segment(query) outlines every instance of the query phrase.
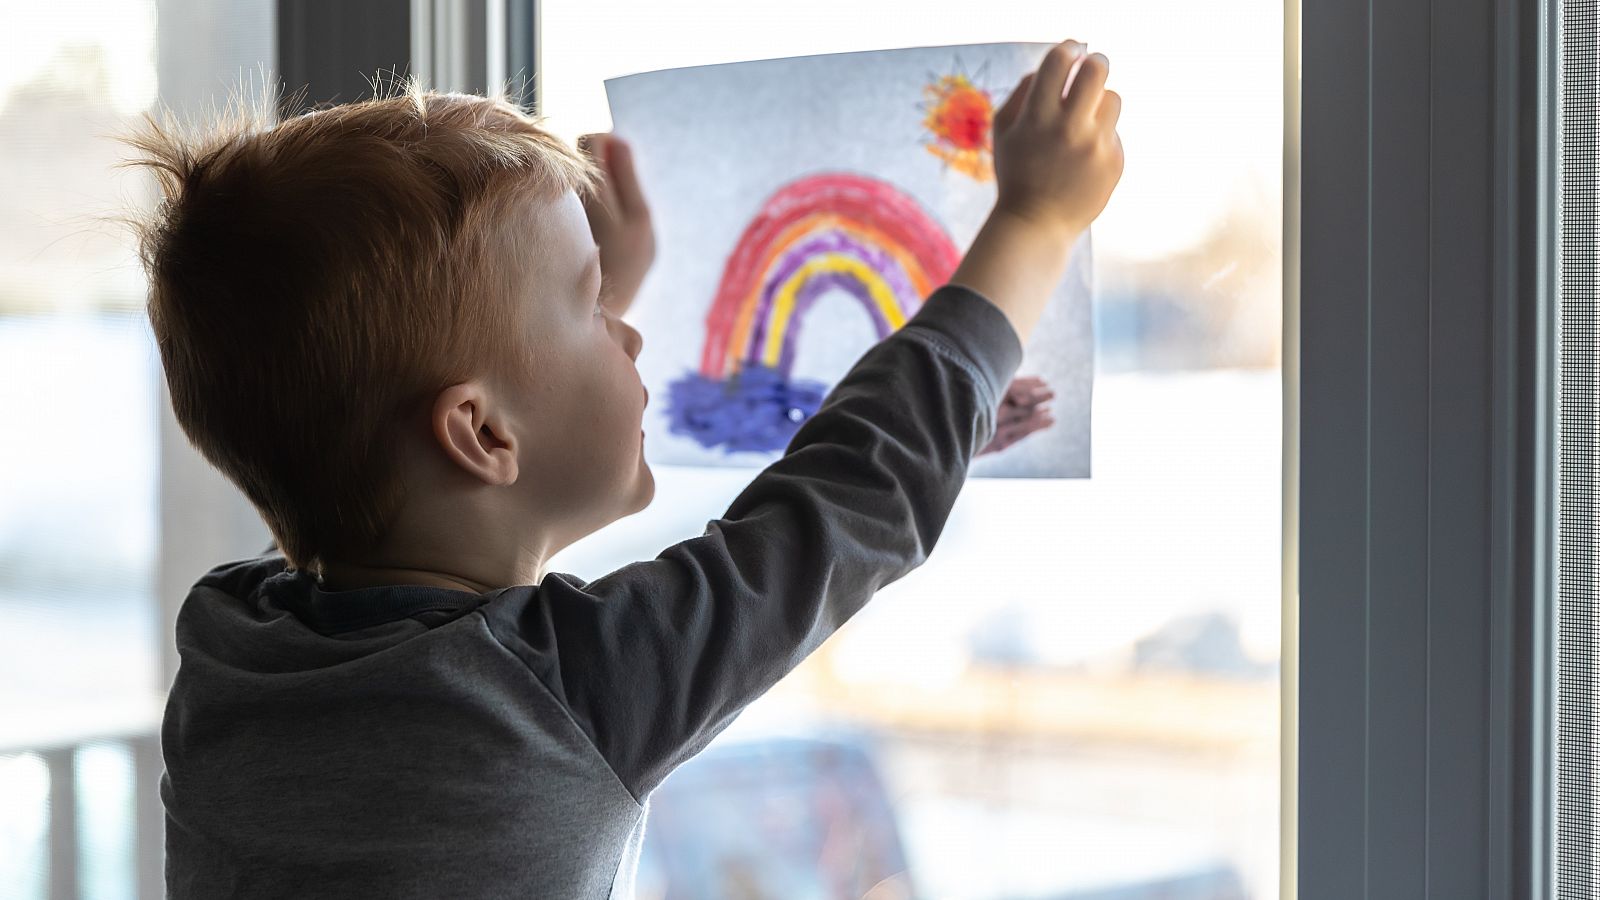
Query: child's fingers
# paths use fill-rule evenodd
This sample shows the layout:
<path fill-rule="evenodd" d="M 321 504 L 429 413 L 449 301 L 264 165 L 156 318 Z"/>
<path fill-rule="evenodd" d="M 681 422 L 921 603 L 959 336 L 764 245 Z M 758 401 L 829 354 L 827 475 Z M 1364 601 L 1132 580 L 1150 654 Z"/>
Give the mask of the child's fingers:
<path fill-rule="evenodd" d="M 1050 408 L 1042 405 L 1033 405 L 1031 406 L 1007 406 L 1002 408 L 997 419 L 997 429 L 1003 429 L 1016 423 L 1023 422 L 1043 416 L 1048 416 L 1051 412 Z"/>
<path fill-rule="evenodd" d="M 610 133 L 593 133 L 580 136 L 577 142 L 578 147 L 600 166 L 602 173 L 597 193 L 608 214 L 616 216 L 629 215 L 628 201 L 623 197 L 617 174 L 617 151 L 624 142 Z M 630 158 L 629 175 L 632 174 Z"/>
<path fill-rule="evenodd" d="M 1109 73 L 1109 60 L 1105 55 L 1097 52 L 1086 57 L 1074 78 L 1070 92 L 1065 103 L 1067 118 L 1074 127 L 1085 126 L 1092 122 L 1102 102 L 1105 84 Z"/>
<path fill-rule="evenodd" d="M 1053 421 L 1053 409 L 1048 406 L 1037 406 L 1030 409 L 1027 416 L 1023 419 L 1024 423 L 1031 423 L 1034 429 L 1042 427 L 1046 421 Z"/>
<path fill-rule="evenodd" d="M 1035 393 L 1044 385 L 1043 380 L 1037 376 L 1018 376 L 1008 385 L 1007 394 L 1003 400 L 1016 403 L 1024 402 Z"/>
<path fill-rule="evenodd" d="M 1021 440 L 1029 435 L 1045 429 L 1054 424 L 1056 420 L 1048 412 L 1034 415 L 997 427 L 996 434 L 997 449 L 1002 449 Z"/>
<path fill-rule="evenodd" d="M 1122 106 L 1122 99 L 1116 91 L 1107 89 L 1104 93 L 1097 115 L 1099 121 L 1104 128 L 1115 129 L 1119 119 Z"/>
<path fill-rule="evenodd" d="M 1076 40 L 1068 40 L 1054 46 L 1046 54 L 1039 68 L 1027 105 L 1033 115 L 1044 121 L 1054 121 L 1059 115 L 1061 98 L 1065 89 L 1068 77 L 1074 64 L 1082 57 L 1083 45 Z"/>
<path fill-rule="evenodd" d="M 576 143 L 578 149 L 603 166 L 603 156 L 604 146 L 610 136 L 606 133 L 591 133 L 578 136 Z"/>
<path fill-rule="evenodd" d="M 1034 78 L 1034 72 L 1028 72 L 1022 76 L 1018 83 L 994 116 L 992 133 L 1001 133 L 1009 128 L 1022 108 L 1029 90 Z"/>
<path fill-rule="evenodd" d="M 605 162 L 606 151 L 611 135 L 604 133 L 579 135 L 576 144 L 579 150 L 600 165 L 603 175 L 593 198 L 608 216 L 618 207 L 618 200 L 609 169 Z M 595 212 L 591 203 L 586 202 L 586 206 L 590 211 L 592 217 Z"/>
<path fill-rule="evenodd" d="M 1050 427 L 1057 421 L 1048 411 L 1034 409 L 1032 413 L 997 426 L 996 433 L 990 444 L 985 448 L 986 452 L 997 452 L 1005 449 L 1032 434 Z"/>
<path fill-rule="evenodd" d="M 618 138 L 613 138 L 608 145 L 608 169 L 624 214 L 630 217 L 640 217 L 648 214 L 648 210 L 634 164 L 630 145 Z"/>

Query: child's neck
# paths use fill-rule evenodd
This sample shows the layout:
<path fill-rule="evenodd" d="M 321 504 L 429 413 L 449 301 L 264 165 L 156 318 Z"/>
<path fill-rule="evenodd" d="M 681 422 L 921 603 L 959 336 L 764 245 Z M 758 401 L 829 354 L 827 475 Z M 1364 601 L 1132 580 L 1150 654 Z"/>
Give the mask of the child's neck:
<path fill-rule="evenodd" d="M 330 562 L 324 566 L 321 582 L 324 591 L 338 591 L 380 586 L 419 585 L 461 591 L 476 594 L 486 593 L 496 588 L 459 574 L 439 572 L 423 569 L 399 567 L 371 567 L 354 564 Z"/>

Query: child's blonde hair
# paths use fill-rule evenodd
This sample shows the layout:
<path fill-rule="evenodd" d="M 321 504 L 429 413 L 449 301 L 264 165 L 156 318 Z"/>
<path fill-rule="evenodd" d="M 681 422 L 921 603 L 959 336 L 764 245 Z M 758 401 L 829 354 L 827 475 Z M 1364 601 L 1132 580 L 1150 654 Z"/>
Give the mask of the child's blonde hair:
<path fill-rule="evenodd" d="M 516 202 L 557 197 L 567 189 L 591 197 L 601 175 L 594 164 L 504 99 L 423 91 L 411 80 L 375 99 L 320 109 L 272 125 L 269 113 L 239 102 L 195 132 L 149 115 L 121 140 L 141 153 L 126 163 L 154 171 L 163 197 L 153 213 L 133 220 L 149 284 L 148 309 L 177 420 L 198 451 L 239 487 L 259 511 L 291 566 L 320 573 L 324 561 L 368 552 L 379 545 L 406 492 L 397 467 L 398 426 L 449 385 L 507 362 L 529 360 L 531 345 L 513 324 L 512 304 L 496 271 L 497 228 Z"/>

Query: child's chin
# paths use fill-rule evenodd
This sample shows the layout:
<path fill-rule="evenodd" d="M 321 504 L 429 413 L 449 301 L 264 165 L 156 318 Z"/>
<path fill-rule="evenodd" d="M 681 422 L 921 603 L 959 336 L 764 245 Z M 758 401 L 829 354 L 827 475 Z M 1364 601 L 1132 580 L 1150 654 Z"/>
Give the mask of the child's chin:
<path fill-rule="evenodd" d="M 641 452 L 640 459 L 640 467 L 642 472 L 640 480 L 639 497 L 636 507 L 636 512 L 648 507 L 653 500 L 655 492 L 655 484 L 652 471 Z"/>

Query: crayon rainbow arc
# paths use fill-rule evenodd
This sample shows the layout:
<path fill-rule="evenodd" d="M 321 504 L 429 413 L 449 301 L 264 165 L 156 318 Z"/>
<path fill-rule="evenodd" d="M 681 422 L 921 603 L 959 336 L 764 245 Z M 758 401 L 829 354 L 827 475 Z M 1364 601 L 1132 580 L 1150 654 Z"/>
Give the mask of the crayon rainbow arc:
<path fill-rule="evenodd" d="M 843 290 L 867 310 L 879 341 L 905 324 L 932 290 L 945 282 L 958 264 L 961 256 L 941 226 L 908 195 L 884 181 L 853 173 L 819 173 L 790 182 L 767 199 L 747 225 L 726 264 L 706 321 L 707 334 L 698 370 L 673 383 L 669 415 L 673 432 L 692 435 L 705 447 L 722 446 L 727 450 L 782 450 L 802 422 L 818 409 L 827 387 L 814 382 L 793 382 L 790 377 L 803 320 L 817 299 L 832 290 Z"/>

